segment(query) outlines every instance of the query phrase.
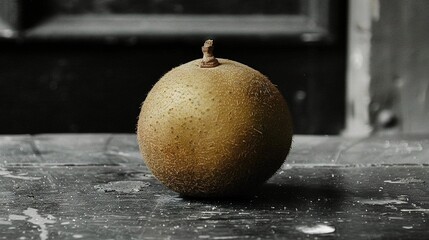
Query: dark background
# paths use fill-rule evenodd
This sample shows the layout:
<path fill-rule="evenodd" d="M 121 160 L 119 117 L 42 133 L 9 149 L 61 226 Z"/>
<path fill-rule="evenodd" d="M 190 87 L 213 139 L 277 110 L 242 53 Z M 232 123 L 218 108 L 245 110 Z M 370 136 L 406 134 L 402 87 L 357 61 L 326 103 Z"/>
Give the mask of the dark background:
<path fill-rule="evenodd" d="M 64 14 L 82 15 L 97 14 L 114 18 L 122 14 L 139 14 L 138 7 L 152 1 L 66 1 L 9 1 L 9 5 L 3 3 L 3 16 L 17 32 L 16 36 L 0 39 L 0 134 L 21 133 L 68 132 L 134 132 L 140 105 L 153 84 L 165 73 L 176 66 L 197 58 L 202 58 L 200 48 L 206 38 L 210 37 L 215 39 L 215 56 L 236 60 L 257 69 L 266 75 L 277 85 L 289 103 L 293 115 L 295 133 L 308 134 L 337 134 L 344 128 L 345 110 L 345 72 L 347 9 L 345 1 L 328 1 L 329 13 L 322 18 L 329 21 L 329 39 L 309 42 L 292 35 L 283 36 L 240 35 L 223 34 L 211 36 L 196 33 L 185 36 L 176 36 L 172 34 L 167 37 L 154 35 L 149 37 L 142 35 L 133 36 L 77 37 L 72 38 L 43 36 L 35 37 L 26 34 L 48 22 L 52 17 Z M 228 12 L 230 5 L 209 14 L 287 14 L 292 15 L 301 8 L 306 1 L 292 1 L 282 10 L 276 6 L 284 1 L 273 1 L 268 7 L 250 6 L 247 10 Z M 193 14 L 208 14 L 203 8 L 191 9 L 184 4 L 182 8 L 172 7 L 164 7 L 166 13 Z M 5 14 L 5 7 L 16 11 L 15 15 Z M 158 10 L 154 7 L 146 13 L 153 14 Z M 170 3 L 176 3 L 181 1 L 160 1 Z"/>

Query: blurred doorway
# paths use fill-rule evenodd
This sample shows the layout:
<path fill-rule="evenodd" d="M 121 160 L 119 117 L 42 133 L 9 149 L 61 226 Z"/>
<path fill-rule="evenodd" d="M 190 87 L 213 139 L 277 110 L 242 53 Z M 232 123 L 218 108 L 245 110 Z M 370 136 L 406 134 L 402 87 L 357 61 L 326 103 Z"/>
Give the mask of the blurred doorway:
<path fill-rule="evenodd" d="M 52 0 L 46 1 L 4 0 L 0 4 L 0 107 L 3 111 L 0 117 L 0 133 L 83 132 L 134 132 L 140 105 L 153 84 L 166 72 L 176 65 L 201 57 L 200 48 L 205 39 L 212 38 L 216 41 L 215 52 L 217 56 L 242 62 L 264 73 L 277 85 L 288 101 L 294 118 L 295 132 L 303 134 L 338 134 L 345 126 L 345 74 L 347 10 L 346 1 L 334 0 L 249 1 L 194 1 L 172 0 L 159 1 L 151 0 L 140 1 L 128 0 L 78 0 L 68 1 Z"/>

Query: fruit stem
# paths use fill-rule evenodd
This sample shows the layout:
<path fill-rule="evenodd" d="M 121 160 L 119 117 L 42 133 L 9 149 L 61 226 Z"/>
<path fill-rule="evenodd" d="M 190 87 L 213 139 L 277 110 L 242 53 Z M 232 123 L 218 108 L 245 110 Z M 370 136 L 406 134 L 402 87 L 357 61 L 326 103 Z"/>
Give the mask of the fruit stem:
<path fill-rule="evenodd" d="M 213 40 L 210 39 L 205 41 L 204 46 L 202 46 L 203 57 L 200 66 L 202 68 L 212 68 L 217 66 L 220 64 L 217 59 L 213 56 Z"/>

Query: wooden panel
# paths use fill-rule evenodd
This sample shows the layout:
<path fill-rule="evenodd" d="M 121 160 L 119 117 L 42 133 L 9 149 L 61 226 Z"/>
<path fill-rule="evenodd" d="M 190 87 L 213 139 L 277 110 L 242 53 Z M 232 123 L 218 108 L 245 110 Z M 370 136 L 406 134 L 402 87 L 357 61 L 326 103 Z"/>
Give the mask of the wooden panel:
<path fill-rule="evenodd" d="M 313 42 L 326 41 L 330 38 L 328 30 L 314 24 L 309 24 L 309 17 L 301 16 L 292 17 L 288 16 L 238 16 L 234 15 L 224 16 L 192 16 L 170 15 L 122 15 L 118 16 L 100 15 L 91 15 L 85 14 L 84 16 L 64 15 L 55 16 L 48 21 L 27 31 L 24 36 L 29 40 L 66 40 L 105 39 L 111 41 L 116 38 L 131 38 L 137 40 L 148 40 L 164 38 L 170 39 L 173 38 L 216 38 L 229 37 L 242 38 L 248 36 L 256 38 L 284 38 L 292 41 L 301 42 Z"/>
<path fill-rule="evenodd" d="M 429 33 L 428 28 L 429 16 L 426 12 L 429 7 L 429 1 L 420 0 L 407 2 L 397 1 L 381 0 L 379 20 L 373 22 L 372 56 L 371 60 L 372 68 L 371 73 L 372 79 L 371 88 L 373 99 L 370 111 L 372 115 L 373 122 L 378 129 L 393 127 L 398 131 L 409 133 L 429 132 L 429 82 L 428 78 L 429 74 L 427 66 L 429 65 Z"/>
<path fill-rule="evenodd" d="M 52 3 L 52 11 L 56 14 L 83 14 L 92 13 L 115 14 L 127 14 L 131 13 L 148 14 L 227 14 L 300 14 L 304 4 L 307 4 L 308 0 L 290 0 L 286 1 L 278 0 L 254 0 L 250 2 L 241 0 L 224 0 L 212 1 L 190 0 L 171 0 L 167 1 L 151 0 L 142 0 L 138 1 L 132 0 L 111 0 L 107 1 L 93 0 L 76 0 L 72 1 L 50 0 Z"/>
<path fill-rule="evenodd" d="M 197 1 L 197 3 L 176 1 L 161 2 L 157 1 L 138 2 L 132 1 L 125 2 L 119 1 L 79 1 L 67 2 L 55 1 L 39 3 L 35 2 L 26 2 L 22 3 L 23 12 L 22 17 L 23 25 L 27 29 L 22 34 L 25 40 L 53 40 L 94 39 L 103 40 L 115 38 L 154 39 L 165 37 L 183 38 L 188 39 L 194 37 L 204 38 L 231 37 L 253 37 L 257 39 L 279 39 L 286 42 L 303 43 L 321 43 L 328 44 L 335 40 L 337 32 L 331 18 L 336 14 L 331 0 L 316 1 L 312 0 L 295 0 L 290 2 L 272 1 L 268 3 L 264 1 L 246 3 L 244 7 L 233 7 L 240 4 L 240 1 L 225 1 L 223 4 Z M 37 13 L 28 14 L 30 9 L 38 9 Z"/>

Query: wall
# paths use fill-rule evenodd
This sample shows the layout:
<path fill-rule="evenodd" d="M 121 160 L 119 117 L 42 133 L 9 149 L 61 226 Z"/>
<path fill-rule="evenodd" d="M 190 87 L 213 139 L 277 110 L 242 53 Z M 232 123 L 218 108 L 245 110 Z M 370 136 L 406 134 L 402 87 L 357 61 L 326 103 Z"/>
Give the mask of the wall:
<path fill-rule="evenodd" d="M 416 133 L 429 132 L 429 13 L 429 1 L 423 0 L 406 1 L 394 0 L 380 0 L 379 20 L 373 22 L 373 29 L 371 60 L 371 94 L 372 100 L 370 108 L 371 119 L 376 129 L 381 131 L 395 129 L 399 132 L 408 133 Z"/>

